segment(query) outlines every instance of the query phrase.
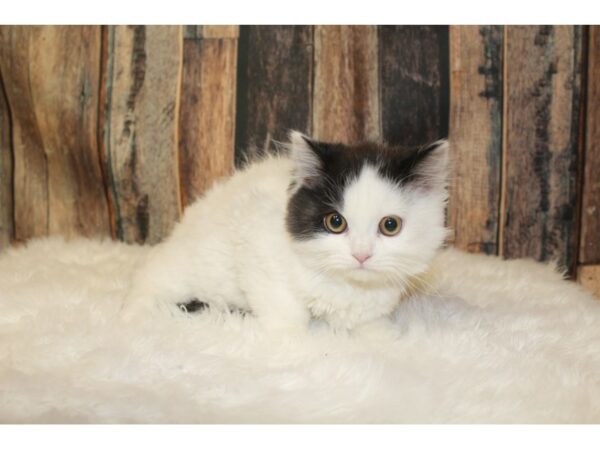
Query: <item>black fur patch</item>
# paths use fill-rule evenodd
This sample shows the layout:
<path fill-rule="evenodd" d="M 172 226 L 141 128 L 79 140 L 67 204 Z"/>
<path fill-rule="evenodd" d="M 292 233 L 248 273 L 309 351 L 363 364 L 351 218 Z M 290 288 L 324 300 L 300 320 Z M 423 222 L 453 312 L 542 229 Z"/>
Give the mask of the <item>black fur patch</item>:
<path fill-rule="evenodd" d="M 183 311 L 188 313 L 201 312 L 205 309 L 209 308 L 209 304 L 201 301 L 195 298 L 194 298 L 184 303 L 178 303 L 177 306 Z"/>
<path fill-rule="evenodd" d="M 323 216 L 341 207 L 343 193 L 348 183 L 359 175 L 364 165 L 368 164 L 378 168 L 381 175 L 401 185 L 415 182 L 419 176 L 418 167 L 438 144 L 433 144 L 423 147 L 412 147 L 388 146 L 371 143 L 364 143 L 353 146 L 315 142 L 309 139 L 305 140 L 320 162 L 319 176 L 304 181 L 301 186 L 290 199 L 288 203 L 286 221 L 287 229 L 296 240 L 309 239 L 320 233 L 327 233 L 323 223 Z"/>
<path fill-rule="evenodd" d="M 199 313 L 211 307 L 208 303 L 201 301 L 196 298 L 193 298 L 184 303 L 178 303 L 177 305 L 183 312 L 188 313 Z M 244 309 L 232 306 L 229 307 L 229 312 L 233 314 L 239 314 L 243 316 L 251 314 L 251 311 Z"/>

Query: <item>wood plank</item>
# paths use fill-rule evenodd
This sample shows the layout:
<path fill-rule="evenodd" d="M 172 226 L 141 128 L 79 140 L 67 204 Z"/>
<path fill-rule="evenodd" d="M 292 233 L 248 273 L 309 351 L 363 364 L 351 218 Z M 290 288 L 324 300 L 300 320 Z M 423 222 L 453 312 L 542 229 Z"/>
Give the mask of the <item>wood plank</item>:
<path fill-rule="evenodd" d="M 31 27 L 8 26 L 0 28 L 0 62 L 12 118 L 13 132 L 16 239 L 22 240 L 41 235 L 59 233 L 67 236 L 80 235 L 91 236 L 109 234 L 108 208 L 102 181 L 97 142 L 98 97 L 100 56 L 100 28 L 96 26 L 53 26 Z"/>
<path fill-rule="evenodd" d="M 339 141 L 348 143 L 364 140 L 375 140 L 380 137 L 379 102 L 377 26 L 316 26 L 314 31 L 315 35 L 315 67 L 313 109 L 313 134 L 315 138 L 327 141 Z"/>
<path fill-rule="evenodd" d="M 235 145 L 235 102 L 237 50 L 237 41 L 236 37 L 216 38 L 207 38 L 207 33 L 202 33 L 201 38 L 185 38 L 183 45 L 183 65 L 179 127 L 179 161 L 182 202 L 183 207 L 190 203 L 212 185 L 215 179 L 230 174 L 233 168 Z M 236 36 L 230 29 L 227 33 L 219 35 Z M 210 36 L 217 34 L 213 32 Z"/>
<path fill-rule="evenodd" d="M 379 26 L 380 80 L 382 129 L 383 137 L 390 144 L 419 145 L 448 136 L 449 97 L 448 82 L 448 26 Z"/>
<path fill-rule="evenodd" d="M 210 39 L 226 38 L 237 39 L 239 36 L 239 25 L 184 25 L 183 35 L 184 39 L 201 39 L 199 38 Z"/>
<path fill-rule="evenodd" d="M 3 85 L 1 73 L 0 74 L 0 252 L 9 246 L 14 235 L 13 206 L 13 185 L 12 162 L 12 153 L 10 133 L 10 113 Z"/>
<path fill-rule="evenodd" d="M 590 26 L 588 58 L 587 114 L 584 162 L 585 160 L 582 203 L 582 222 L 580 242 L 580 253 L 579 260 L 583 263 L 600 263 L 600 133 L 600 26 Z"/>
<path fill-rule="evenodd" d="M 107 28 L 106 59 L 106 72 L 103 97 L 102 146 L 110 188 L 109 192 L 117 237 L 127 242 L 156 243 L 167 235 L 180 215 L 181 207 L 180 203 L 177 150 L 178 142 L 179 81 L 182 62 L 182 29 L 177 26 L 111 26 Z"/>
<path fill-rule="evenodd" d="M 48 174 L 46 157 L 42 136 L 37 123 L 33 95 L 34 86 L 27 82 L 31 71 L 31 54 L 36 43 L 40 41 L 42 28 L 2 26 L 0 30 L 0 70 L 2 71 L 5 90 L 10 105 L 12 120 L 14 179 L 13 183 L 17 189 L 14 200 L 15 239 L 22 240 L 47 234 L 48 230 Z"/>
<path fill-rule="evenodd" d="M 455 232 L 454 245 L 466 251 L 497 254 L 498 224 L 500 192 L 500 177 L 502 146 L 502 68 L 503 26 L 450 26 L 450 61 L 451 67 L 450 84 L 451 100 L 449 137 L 454 164 L 451 179 L 451 189 L 448 211 L 448 224 Z"/>
<path fill-rule="evenodd" d="M 287 130 L 294 129 L 311 133 L 313 58 L 313 35 L 311 26 L 241 26 L 240 31 L 239 46 L 236 127 L 236 164 L 240 164 L 247 158 L 259 153 L 270 144 L 271 139 L 287 141 Z"/>
<path fill-rule="evenodd" d="M 579 283 L 594 294 L 594 295 L 600 299 L 600 265 L 580 265 L 578 269 L 577 279 Z"/>
<path fill-rule="evenodd" d="M 200 37 L 207 39 L 229 38 L 233 39 L 237 39 L 239 36 L 239 26 L 235 25 L 203 25 L 200 29 L 201 33 Z"/>
<path fill-rule="evenodd" d="M 580 103 L 581 99 L 582 43 L 582 26 L 507 26 L 505 38 L 506 48 L 505 89 L 506 101 L 503 184 L 500 238 L 501 254 L 509 258 L 530 256 L 540 260 L 557 259 L 559 263 L 573 273 L 576 261 L 577 235 L 577 182 Z"/>

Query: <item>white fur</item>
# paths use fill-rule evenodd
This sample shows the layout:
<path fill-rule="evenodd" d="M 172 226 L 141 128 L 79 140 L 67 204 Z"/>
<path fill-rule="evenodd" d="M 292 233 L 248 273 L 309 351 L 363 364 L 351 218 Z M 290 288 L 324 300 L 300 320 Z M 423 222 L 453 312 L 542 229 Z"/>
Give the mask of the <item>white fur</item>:
<path fill-rule="evenodd" d="M 379 175 L 375 167 L 366 166 L 344 193 L 342 205 L 331 205 L 346 217 L 349 230 L 339 235 L 327 234 L 315 239 L 295 241 L 286 230 L 285 217 L 292 181 L 299 183 L 317 175 L 320 163 L 299 133 L 292 133 L 290 156 L 270 156 L 251 165 L 215 187 L 205 196 L 187 209 L 181 222 L 167 240 L 153 249 L 147 261 L 143 262 L 135 275 L 132 289 L 125 302 L 125 315 L 130 318 L 158 306 L 160 310 L 171 308 L 177 303 L 196 298 L 224 311 L 233 306 L 250 310 L 267 328 L 305 330 L 311 315 L 325 320 L 336 329 L 345 330 L 390 314 L 418 277 L 425 272 L 431 259 L 444 240 L 445 172 L 447 168 L 447 147 L 441 148 L 442 160 L 427 165 L 437 168 L 438 185 L 431 189 L 402 188 Z M 387 215 L 399 215 L 405 222 L 398 236 L 388 237 L 378 231 L 378 222 Z M 356 252 L 373 254 L 362 267 L 352 255 Z"/>
<path fill-rule="evenodd" d="M 565 281 L 550 267 L 528 261 L 508 261 L 447 250 L 438 255 L 430 281 L 432 293 L 415 296 L 401 303 L 388 334 L 375 327 L 350 335 L 333 335 L 325 326 L 305 335 L 265 333 L 253 318 L 212 312 L 189 316 L 137 316 L 125 327 L 118 319 L 119 307 L 131 281 L 133 270 L 151 249 L 111 242 L 77 241 L 65 243 L 60 239 L 43 239 L 0 254 L 0 422 L 191 423 L 227 422 L 428 423 L 565 423 L 600 422 L 600 303 L 574 283 Z"/>
<path fill-rule="evenodd" d="M 282 147 L 288 149 L 292 163 L 293 170 L 292 173 L 292 177 L 296 182 L 296 187 L 299 188 L 302 183 L 311 178 L 319 177 L 319 169 L 321 168 L 321 164 L 316 156 L 309 148 L 306 141 L 309 137 L 297 131 L 292 131 L 290 134 L 290 143 Z"/>

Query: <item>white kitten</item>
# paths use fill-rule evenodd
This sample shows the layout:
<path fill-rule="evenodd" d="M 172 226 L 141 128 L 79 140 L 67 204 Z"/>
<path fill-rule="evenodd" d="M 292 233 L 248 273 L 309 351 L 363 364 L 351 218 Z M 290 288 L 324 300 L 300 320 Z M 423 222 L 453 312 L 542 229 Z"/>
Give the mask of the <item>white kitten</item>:
<path fill-rule="evenodd" d="M 417 150 L 368 144 L 349 146 L 316 142 L 297 132 L 292 132 L 288 154 L 267 157 L 249 165 L 224 182 L 216 185 L 203 197 L 185 211 L 184 217 L 167 240 L 153 248 L 148 259 L 137 271 L 125 305 L 128 314 L 139 314 L 145 308 L 168 307 L 183 315 L 177 304 L 200 305 L 226 310 L 236 308 L 249 311 L 267 328 L 305 329 L 311 316 L 323 319 L 336 329 L 347 329 L 389 315 L 409 289 L 411 278 L 424 273 L 447 234 L 444 224 L 448 157 L 448 145 L 444 140 Z"/>

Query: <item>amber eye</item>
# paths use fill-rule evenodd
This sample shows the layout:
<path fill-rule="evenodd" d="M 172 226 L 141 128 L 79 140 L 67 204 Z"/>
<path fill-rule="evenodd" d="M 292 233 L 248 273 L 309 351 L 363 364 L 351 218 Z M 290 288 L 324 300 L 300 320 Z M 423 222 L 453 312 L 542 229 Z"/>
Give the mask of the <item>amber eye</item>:
<path fill-rule="evenodd" d="M 347 227 L 346 221 L 342 215 L 336 212 L 327 214 L 323 217 L 324 225 L 327 230 L 332 233 L 338 234 L 343 232 Z"/>
<path fill-rule="evenodd" d="M 393 236 L 399 233 L 401 229 L 402 225 L 402 219 L 397 216 L 387 216 L 380 220 L 379 227 L 380 232 L 387 236 Z"/>

